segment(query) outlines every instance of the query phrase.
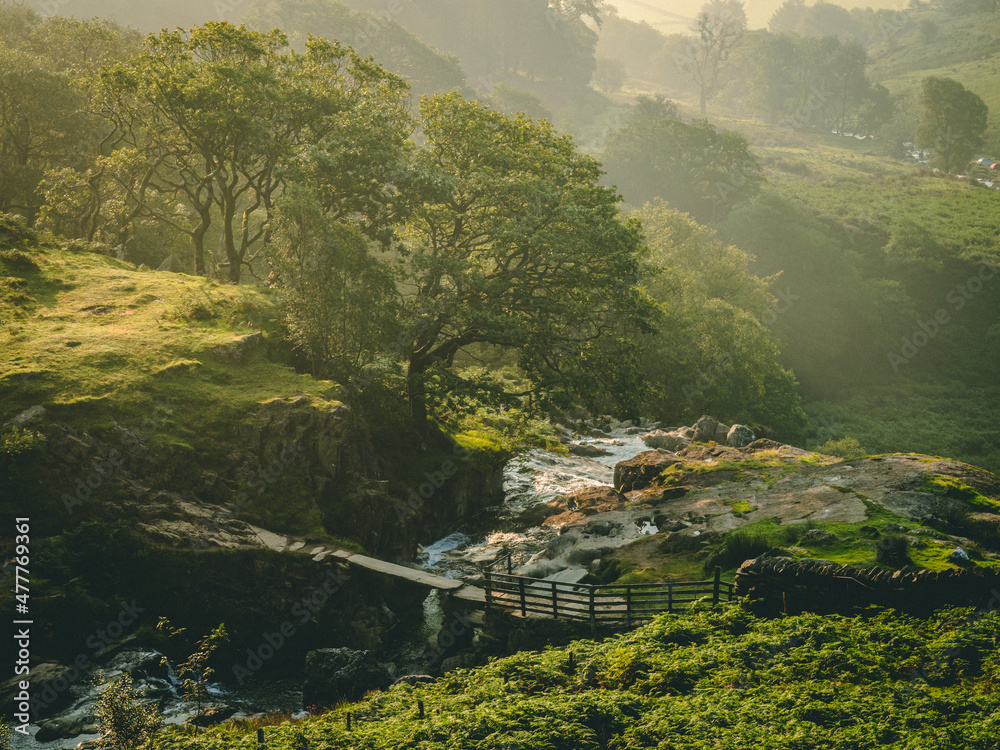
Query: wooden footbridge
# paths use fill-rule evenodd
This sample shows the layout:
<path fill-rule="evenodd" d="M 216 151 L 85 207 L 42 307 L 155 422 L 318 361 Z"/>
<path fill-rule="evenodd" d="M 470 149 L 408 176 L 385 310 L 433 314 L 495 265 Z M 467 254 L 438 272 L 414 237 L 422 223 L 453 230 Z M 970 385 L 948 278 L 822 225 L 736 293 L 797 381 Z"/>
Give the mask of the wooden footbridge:
<path fill-rule="evenodd" d="M 715 606 L 732 598 L 734 585 L 720 580 L 720 570 L 716 568 L 713 580 L 646 584 L 619 584 L 595 585 L 536 578 L 514 574 L 513 556 L 507 554 L 485 567 L 481 586 L 344 550 L 328 550 L 322 547 L 309 548 L 303 541 L 294 542 L 261 529 L 254 529 L 263 543 L 279 551 L 299 551 L 311 555 L 314 560 L 335 559 L 347 565 L 439 591 L 454 599 L 479 607 L 502 610 L 521 617 L 542 617 L 590 622 L 593 629 L 601 625 L 631 626 L 651 619 L 656 615 L 701 602 Z"/>

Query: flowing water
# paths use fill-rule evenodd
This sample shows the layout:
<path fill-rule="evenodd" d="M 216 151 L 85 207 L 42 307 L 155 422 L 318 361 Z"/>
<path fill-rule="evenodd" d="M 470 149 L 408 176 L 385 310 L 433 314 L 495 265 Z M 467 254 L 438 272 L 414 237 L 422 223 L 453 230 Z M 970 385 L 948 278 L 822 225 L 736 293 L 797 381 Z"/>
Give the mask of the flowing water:
<path fill-rule="evenodd" d="M 418 561 L 425 569 L 447 577 L 477 578 L 483 566 L 496 558 L 504 548 L 530 554 L 540 552 L 559 532 L 549 527 L 526 527 L 516 519 L 527 509 L 548 503 L 560 496 L 585 488 L 613 485 L 614 465 L 649 449 L 636 434 L 652 430 L 655 426 L 641 428 L 619 428 L 608 433 L 608 437 L 583 438 L 578 442 L 602 449 L 607 454 L 593 457 L 565 456 L 541 449 L 534 449 L 510 461 L 504 471 L 504 504 L 488 509 L 467 522 L 457 531 L 423 548 Z"/>

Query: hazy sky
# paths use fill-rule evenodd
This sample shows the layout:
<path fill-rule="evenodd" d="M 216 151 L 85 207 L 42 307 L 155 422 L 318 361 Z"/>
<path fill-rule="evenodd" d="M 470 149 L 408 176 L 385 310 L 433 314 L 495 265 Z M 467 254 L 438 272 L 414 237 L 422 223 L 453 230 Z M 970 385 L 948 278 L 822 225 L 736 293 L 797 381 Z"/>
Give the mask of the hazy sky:
<path fill-rule="evenodd" d="M 705 0 L 608 0 L 611 4 L 616 6 L 623 17 L 635 20 L 645 20 L 656 28 L 666 33 L 682 31 L 691 24 L 695 15 Z M 771 15 L 784 0 L 744 0 L 750 27 L 754 28 L 765 27 Z M 905 8 L 908 0 L 845 0 L 836 4 L 846 7 Z"/>

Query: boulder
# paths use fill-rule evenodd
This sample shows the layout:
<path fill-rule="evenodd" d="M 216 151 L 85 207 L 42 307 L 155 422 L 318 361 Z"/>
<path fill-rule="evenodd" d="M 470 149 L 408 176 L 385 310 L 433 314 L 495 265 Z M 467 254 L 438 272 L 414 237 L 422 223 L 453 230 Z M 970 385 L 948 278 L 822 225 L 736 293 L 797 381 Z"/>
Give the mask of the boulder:
<path fill-rule="evenodd" d="M 577 456 L 586 457 L 597 457 L 610 455 L 610 451 L 592 443 L 578 442 L 572 442 L 567 446 L 570 453 Z"/>
<path fill-rule="evenodd" d="M 5 423 L 4 426 L 23 426 L 39 420 L 45 416 L 46 412 L 45 408 L 41 405 L 35 405 L 23 411 Z"/>
<path fill-rule="evenodd" d="M 627 492 L 647 487 L 665 470 L 670 466 L 680 462 L 678 458 L 655 451 L 646 451 L 626 461 L 620 462 L 615 466 L 613 480 L 615 489 L 620 492 Z"/>
<path fill-rule="evenodd" d="M 740 448 L 745 447 L 752 443 L 757 438 L 754 434 L 748 427 L 738 424 L 734 424 L 727 433 L 727 444 L 733 447 Z"/>
<path fill-rule="evenodd" d="M 369 651 L 360 651 L 344 648 L 327 648 L 307 652 L 303 674 L 303 706 L 330 706 L 344 700 L 352 701 L 360 699 L 366 692 L 385 689 L 394 681 L 385 666 L 374 660 Z"/>
<path fill-rule="evenodd" d="M 715 443 L 725 444 L 729 433 L 729 427 L 706 415 L 700 418 L 693 427 L 694 432 L 693 437 L 693 441 L 705 443 L 714 441 Z"/>
<path fill-rule="evenodd" d="M 690 444 L 690 439 L 684 437 L 677 432 L 666 432 L 661 430 L 657 430 L 639 436 L 644 443 L 651 448 L 658 449 L 663 449 L 674 452 L 682 449 Z"/>

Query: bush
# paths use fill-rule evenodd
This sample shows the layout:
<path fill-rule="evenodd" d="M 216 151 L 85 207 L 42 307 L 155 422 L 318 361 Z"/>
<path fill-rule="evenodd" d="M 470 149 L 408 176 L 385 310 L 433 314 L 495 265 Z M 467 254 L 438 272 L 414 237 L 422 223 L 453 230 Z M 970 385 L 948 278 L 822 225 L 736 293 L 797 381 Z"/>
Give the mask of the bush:
<path fill-rule="evenodd" d="M 141 745 L 151 738 L 162 725 L 163 717 L 155 707 L 141 704 L 133 687 L 131 674 L 127 674 L 105 684 L 97 701 L 96 714 L 102 736 L 102 745 L 122 750 L 131 750 Z"/>
<path fill-rule="evenodd" d="M 817 452 L 827 455 L 835 456 L 849 460 L 864 458 L 868 453 L 860 444 L 858 440 L 852 437 L 845 437 L 838 440 L 831 439 L 816 448 Z"/>
<path fill-rule="evenodd" d="M 774 546 L 772 539 L 767 535 L 760 532 L 737 530 L 728 534 L 719 549 L 709 559 L 705 566 L 706 572 L 717 566 L 725 569 L 738 566 L 748 559 L 755 558 L 771 550 Z"/>

